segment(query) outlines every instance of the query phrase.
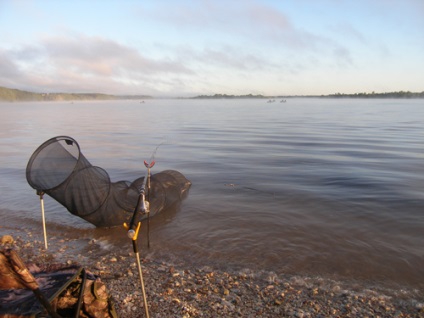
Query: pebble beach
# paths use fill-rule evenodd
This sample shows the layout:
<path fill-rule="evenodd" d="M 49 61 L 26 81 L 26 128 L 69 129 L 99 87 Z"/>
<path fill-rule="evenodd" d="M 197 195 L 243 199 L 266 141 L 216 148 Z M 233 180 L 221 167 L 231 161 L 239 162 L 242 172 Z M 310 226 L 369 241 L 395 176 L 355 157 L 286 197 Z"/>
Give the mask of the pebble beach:
<path fill-rule="evenodd" d="M 270 272 L 245 269 L 232 272 L 205 266 L 201 268 L 186 268 L 141 255 L 141 262 L 150 317 L 321 317 L 424 317 L 424 296 L 422 291 L 416 290 L 377 288 L 365 288 L 353 283 L 331 280 L 317 277 L 283 276 Z M 88 255 L 75 254 L 67 248 L 74 243 L 65 238 L 53 237 L 49 239 L 49 250 L 45 250 L 44 243 L 25 230 L 20 230 L 11 235 L 2 235 L 2 248 L 14 248 L 27 265 L 32 264 L 40 266 L 47 264 L 81 265 L 88 271 L 100 277 L 101 281 L 105 283 L 113 300 L 114 306 L 119 317 L 145 317 L 141 287 L 136 261 L 133 253 L 127 251 L 108 253 L 99 258 Z M 94 251 L 98 246 L 94 239 L 89 243 Z"/>

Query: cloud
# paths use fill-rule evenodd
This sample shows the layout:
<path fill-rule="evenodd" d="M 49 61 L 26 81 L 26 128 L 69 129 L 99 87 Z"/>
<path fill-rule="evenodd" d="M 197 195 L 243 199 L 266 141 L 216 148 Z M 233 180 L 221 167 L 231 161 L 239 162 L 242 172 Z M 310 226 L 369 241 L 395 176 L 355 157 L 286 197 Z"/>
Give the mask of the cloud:
<path fill-rule="evenodd" d="M 111 40 L 99 37 L 76 36 L 72 37 L 63 37 L 49 38 L 42 43 L 44 49 L 50 61 L 55 65 L 63 67 L 92 76 L 124 76 L 128 74 L 143 76 L 161 73 L 191 73 L 191 71 L 180 64 L 172 61 L 160 60 L 155 60 L 144 56 L 134 48 L 128 47 Z"/>
<path fill-rule="evenodd" d="M 1 79 L 4 80 L 8 78 L 12 79 L 17 77 L 20 76 L 19 68 L 10 56 L 9 52 L 5 50 L 0 50 L 0 69 Z"/>
<path fill-rule="evenodd" d="M 100 37 L 90 37 L 82 35 L 67 35 L 59 37 L 49 37 L 42 40 L 35 46 L 26 46 L 13 51 L 3 52 L 0 64 L 1 75 L 0 82 L 17 87 L 33 86 L 43 91 L 50 90 L 89 92 L 109 92 L 130 93 L 146 89 L 152 91 L 157 91 L 153 88 L 160 80 L 160 75 L 175 76 L 193 74 L 191 70 L 177 61 L 166 59 L 159 60 L 144 56 L 134 48 L 123 45 L 111 40 Z"/>
<path fill-rule="evenodd" d="M 346 22 L 340 22 L 330 27 L 331 32 L 332 32 L 350 41 L 355 41 L 364 45 L 368 44 L 369 41 L 367 39 L 360 31 L 351 24 Z"/>
<path fill-rule="evenodd" d="M 151 12 L 144 11 L 150 18 L 179 27 L 192 29 L 196 27 L 198 31 L 207 29 L 220 32 L 240 34 L 247 36 L 251 35 L 256 36 L 258 31 L 273 34 L 275 34 L 293 31 L 293 28 L 287 17 L 280 11 L 272 7 L 249 1 L 243 1 L 225 2 L 225 4 L 219 1 L 198 1 L 176 6 L 171 9 L 164 10 L 164 7 L 157 7 Z"/>
<path fill-rule="evenodd" d="M 333 52 L 335 59 L 336 63 L 338 63 L 338 65 L 342 67 L 346 67 L 348 65 L 352 65 L 353 63 L 353 59 L 352 59 L 350 51 L 344 47 L 340 46 L 339 47 L 335 47 L 333 50 Z"/>
<path fill-rule="evenodd" d="M 197 40 L 198 45 L 195 49 L 197 53 L 187 54 L 193 59 L 202 64 L 204 70 L 210 64 L 228 67 L 235 70 L 288 70 L 292 72 L 299 69 L 297 65 L 305 64 L 310 65 L 310 60 L 323 55 L 327 63 L 333 66 L 342 66 L 354 63 L 354 58 L 348 44 L 340 43 L 337 38 L 316 33 L 299 26 L 300 21 L 293 21 L 288 14 L 274 4 L 257 1 L 234 1 L 230 2 L 214 1 L 199 1 L 197 2 L 185 2 L 174 6 L 168 2 L 165 6 L 143 7 L 138 13 L 140 19 L 147 19 L 159 28 L 178 30 L 178 35 L 189 43 L 193 39 Z"/>
<path fill-rule="evenodd" d="M 248 77 L 254 72 L 264 73 L 281 68 L 278 64 L 268 60 L 266 56 L 257 52 L 253 53 L 243 50 L 236 46 L 227 45 L 208 48 L 164 45 L 160 49 L 167 52 L 168 58 L 152 58 L 142 54 L 137 48 L 124 45 L 112 40 L 100 37 L 77 34 L 66 34 L 61 36 L 52 36 L 41 39 L 35 44 L 23 46 L 17 49 L 4 52 L 0 64 L 0 83 L 5 86 L 38 91 L 51 92 L 63 91 L 70 92 L 91 92 L 125 94 L 136 94 L 140 93 L 155 94 L 177 94 L 181 91 L 188 93 L 190 87 L 195 90 L 199 86 L 208 87 L 207 82 L 222 81 L 229 77 L 236 80 L 237 76 Z M 6 74 L 9 80 L 5 80 Z"/>
<path fill-rule="evenodd" d="M 268 41 L 277 46 L 283 46 L 288 49 L 296 49 L 308 48 L 315 45 L 321 38 L 311 33 L 296 27 L 285 13 L 273 7 L 257 3 L 250 3 L 250 5 L 244 7 L 241 17 L 241 24 L 247 26 L 247 27 L 242 28 L 246 37 L 252 37 L 256 39 Z"/>
<path fill-rule="evenodd" d="M 242 50 L 237 46 L 225 44 L 221 46 L 217 45 L 213 47 L 196 47 L 180 46 L 176 48 L 172 47 L 167 47 L 167 51 L 173 51 L 179 60 L 189 61 L 188 63 L 204 70 L 207 69 L 227 69 L 233 71 L 245 71 L 247 72 L 273 69 L 273 68 L 278 67 L 278 65 L 267 59 L 268 58 L 259 52 L 253 52 L 247 49 Z"/>
<path fill-rule="evenodd" d="M 256 41 L 260 46 L 265 42 L 278 46 L 284 45 L 288 48 L 302 48 L 309 47 L 321 39 L 320 37 L 308 32 L 295 27 L 286 14 L 280 10 L 270 5 L 266 5 L 255 1 L 234 1 L 230 2 L 214 1 L 200 1 L 196 2 L 187 2 L 173 6 L 169 3 L 163 6 L 154 6 L 153 8 L 143 7 L 138 11 L 140 19 L 148 19 L 154 23 L 172 26 L 173 29 L 177 29 L 183 34 L 188 31 L 203 35 L 206 38 L 212 34 L 217 35 L 218 33 L 222 41 L 228 41 L 228 38 L 242 38 L 248 41 Z"/>

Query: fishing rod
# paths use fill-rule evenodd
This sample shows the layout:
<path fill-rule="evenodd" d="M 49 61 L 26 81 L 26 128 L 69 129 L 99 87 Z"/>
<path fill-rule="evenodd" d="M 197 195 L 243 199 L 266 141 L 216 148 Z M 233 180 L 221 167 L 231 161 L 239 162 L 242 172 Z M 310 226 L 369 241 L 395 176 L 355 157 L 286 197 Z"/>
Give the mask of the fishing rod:
<path fill-rule="evenodd" d="M 150 197 L 151 185 L 150 181 L 151 177 L 150 169 L 155 165 L 155 156 L 158 149 L 164 142 L 162 142 L 156 147 L 151 156 L 148 163 L 144 159 L 144 164 L 147 169 L 143 187 L 145 190 L 145 200 L 150 203 Z M 147 213 L 147 245 L 149 249 L 150 247 L 150 209 L 148 209 L 146 213 Z M 147 189 L 146 191 L 146 187 L 147 185 Z"/>
<path fill-rule="evenodd" d="M 131 239 L 133 247 L 134 254 L 137 262 L 138 274 L 140 278 L 141 290 L 143 294 L 143 300 L 145 313 L 147 318 L 149 318 L 149 309 L 147 303 L 146 292 L 144 288 L 143 272 L 141 271 L 140 255 L 138 251 L 137 240 L 139 229 L 140 231 L 141 222 L 137 220 L 137 216 L 139 212 L 146 213 L 147 206 L 145 198 L 144 187 L 145 182 L 143 182 L 143 186 L 138 197 L 137 206 L 135 207 L 133 215 L 131 219 L 130 225 L 124 224 L 125 229 L 127 229 L 128 233 L 128 237 Z"/>
<path fill-rule="evenodd" d="M 145 192 L 146 178 L 145 178 L 142 186 L 139 191 L 139 195 L 136 207 L 135 207 L 133 215 L 130 224 L 128 225 L 124 222 L 124 228 L 127 229 L 127 233 L 128 237 L 132 240 L 133 249 L 137 264 L 142 292 L 143 299 L 146 317 L 149 318 L 149 314 L 146 294 L 145 289 L 140 260 L 140 257 L 137 244 L 137 240 L 139 231 L 140 230 L 141 222 L 137 220 L 138 216 L 140 212 L 145 214 L 149 207 L 149 203 L 145 199 Z"/>
<path fill-rule="evenodd" d="M 140 207 L 142 213 L 147 214 L 147 218 L 148 224 L 147 233 L 148 247 L 150 247 L 149 233 L 150 215 L 150 198 L 151 182 L 150 184 L 151 175 L 150 170 L 155 164 L 155 156 L 158 149 L 164 142 L 163 142 L 157 146 L 153 152 L 148 162 L 144 159 L 144 164 L 147 169 L 146 173 L 143 180 L 142 186 L 138 189 L 139 193 L 139 202 L 141 198 L 142 199 Z M 135 218 L 138 212 L 137 207 L 135 208 L 130 224 L 134 224 L 131 226 L 134 227 Z M 134 228 L 130 228 L 128 231 L 128 235 L 131 239 L 135 234 Z M 140 195 L 142 196 L 140 199 Z"/>
<path fill-rule="evenodd" d="M 140 257 L 138 249 L 137 242 L 138 234 L 140 229 L 141 223 L 138 219 L 138 213 L 149 215 L 150 207 L 149 201 L 146 198 L 146 185 L 150 183 L 150 169 L 154 164 L 154 160 L 152 164 L 144 165 L 148 168 L 141 187 L 139 190 L 139 195 L 137 203 L 135 208 L 129 226 L 124 222 L 124 228 L 127 229 L 127 233 L 128 237 L 132 240 L 133 249 L 137 264 L 142 292 L 145 311 L 146 317 L 149 318 L 149 314 L 147 300 L 141 266 Z"/>
<path fill-rule="evenodd" d="M 145 196 L 147 202 L 150 202 L 150 193 L 151 189 L 150 176 L 151 178 L 150 169 L 155 165 L 155 161 L 154 160 L 149 163 L 148 164 L 145 160 L 144 163 L 144 164 L 147 169 L 147 179 L 146 184 L 147 188 L 147 192 Z M 149 249 L 150 247 L 150 209 L 148 209 L 147 212 L 147 245 Z"/>
<path fill-rule="evenodd" d="M 141 224 L 141 223 L 138 219 L 138 213 L 147 214 L 147 231 L 148 247 L 150 247 L 149 231 L 150 217 L 150 198 L 151 182 L 150 184 L 151 172 L 150 174 L 151 169 L 155 164 L 154 157 L 157 151 L 161 144 L 156 147 L 150 159 L 150 162 L 144 161 L 144 164 L 147 169 L 142 185 L 139 189 L 139 195 L 137 203 L 135 208 L 129 226 L 124 222 L 124 228 L 127 229 L 127 233 L 128 237 L 132 240 L 133 249 L 137 264 L 142 292 L 145 311 L 146 317 L 149 318 L 149 314 L 147 300 L 141 266 L 140 257 L 137 244 L 137 240 Z"/>

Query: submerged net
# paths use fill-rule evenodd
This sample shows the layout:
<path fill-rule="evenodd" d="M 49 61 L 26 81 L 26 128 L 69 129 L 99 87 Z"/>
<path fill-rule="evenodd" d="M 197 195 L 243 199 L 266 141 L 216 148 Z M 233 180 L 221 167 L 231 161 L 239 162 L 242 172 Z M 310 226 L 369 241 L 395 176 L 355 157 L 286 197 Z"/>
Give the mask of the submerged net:
<path fill-rule="evenodd" d="M 29 160 L 26 170 L 26 177 L 30 186 L 41 193 L 46 193 L 67 208 L 69 212 L 82 218 L 98 227 L 107 227 L 120 225 L 130 219 L 136 206 L 140 190 L 144 181 L 144 177 L 139 178 L 132 182 L 126 181 L 111 182 L 108 173 L 102 168 L 91 165 L 81 152 L 78 144 L 73 138 L 65 136 L 59 136 L 50 139 L 37 148 Z M 151 176 L 151 189 L 149 195 L 151 216 L 181 201 L 187 194 L 191 184 L 180 172 L 173 170 L 166 170 Z"/>

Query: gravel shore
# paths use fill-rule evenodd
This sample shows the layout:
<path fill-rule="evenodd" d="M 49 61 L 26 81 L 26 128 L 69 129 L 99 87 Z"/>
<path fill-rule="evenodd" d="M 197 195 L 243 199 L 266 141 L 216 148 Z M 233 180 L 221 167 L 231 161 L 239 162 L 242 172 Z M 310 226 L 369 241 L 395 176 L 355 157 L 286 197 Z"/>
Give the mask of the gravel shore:
<path fill-rule="evenodd" d="M 141 259 L 150 317 L 327 317 L 424 317 L 424 296 L 421 290 L 395 290 L 371 288 L 361 288 L 347 283 L 320 278 L 293 276 L 280 276 L 270 272 L 255 272 L 249 269 L 232 272 L 227 272 L 208 267 L 198 268 L 184 268 L 147 257 Z M 48 263 L 79 264 L 95 275 L 99 275 L 113 297 L 115 308 L 119 317 L 145 317 L 141 288 L 134 254 L 127 251 L 107 253 L 99 258 L 67 252 L 70 242 L 65 239 L 51 238 L 49 250 L 45 251 L 43 242 L 31 239 L 31 234 L 23 236 L 13 236 L 13 241 L 4 242 L 2 248 L 10 247 L 16 250 L 26 264 L 42 265 Z M 89 242 L 96 249 L 96 240 Z"/>

